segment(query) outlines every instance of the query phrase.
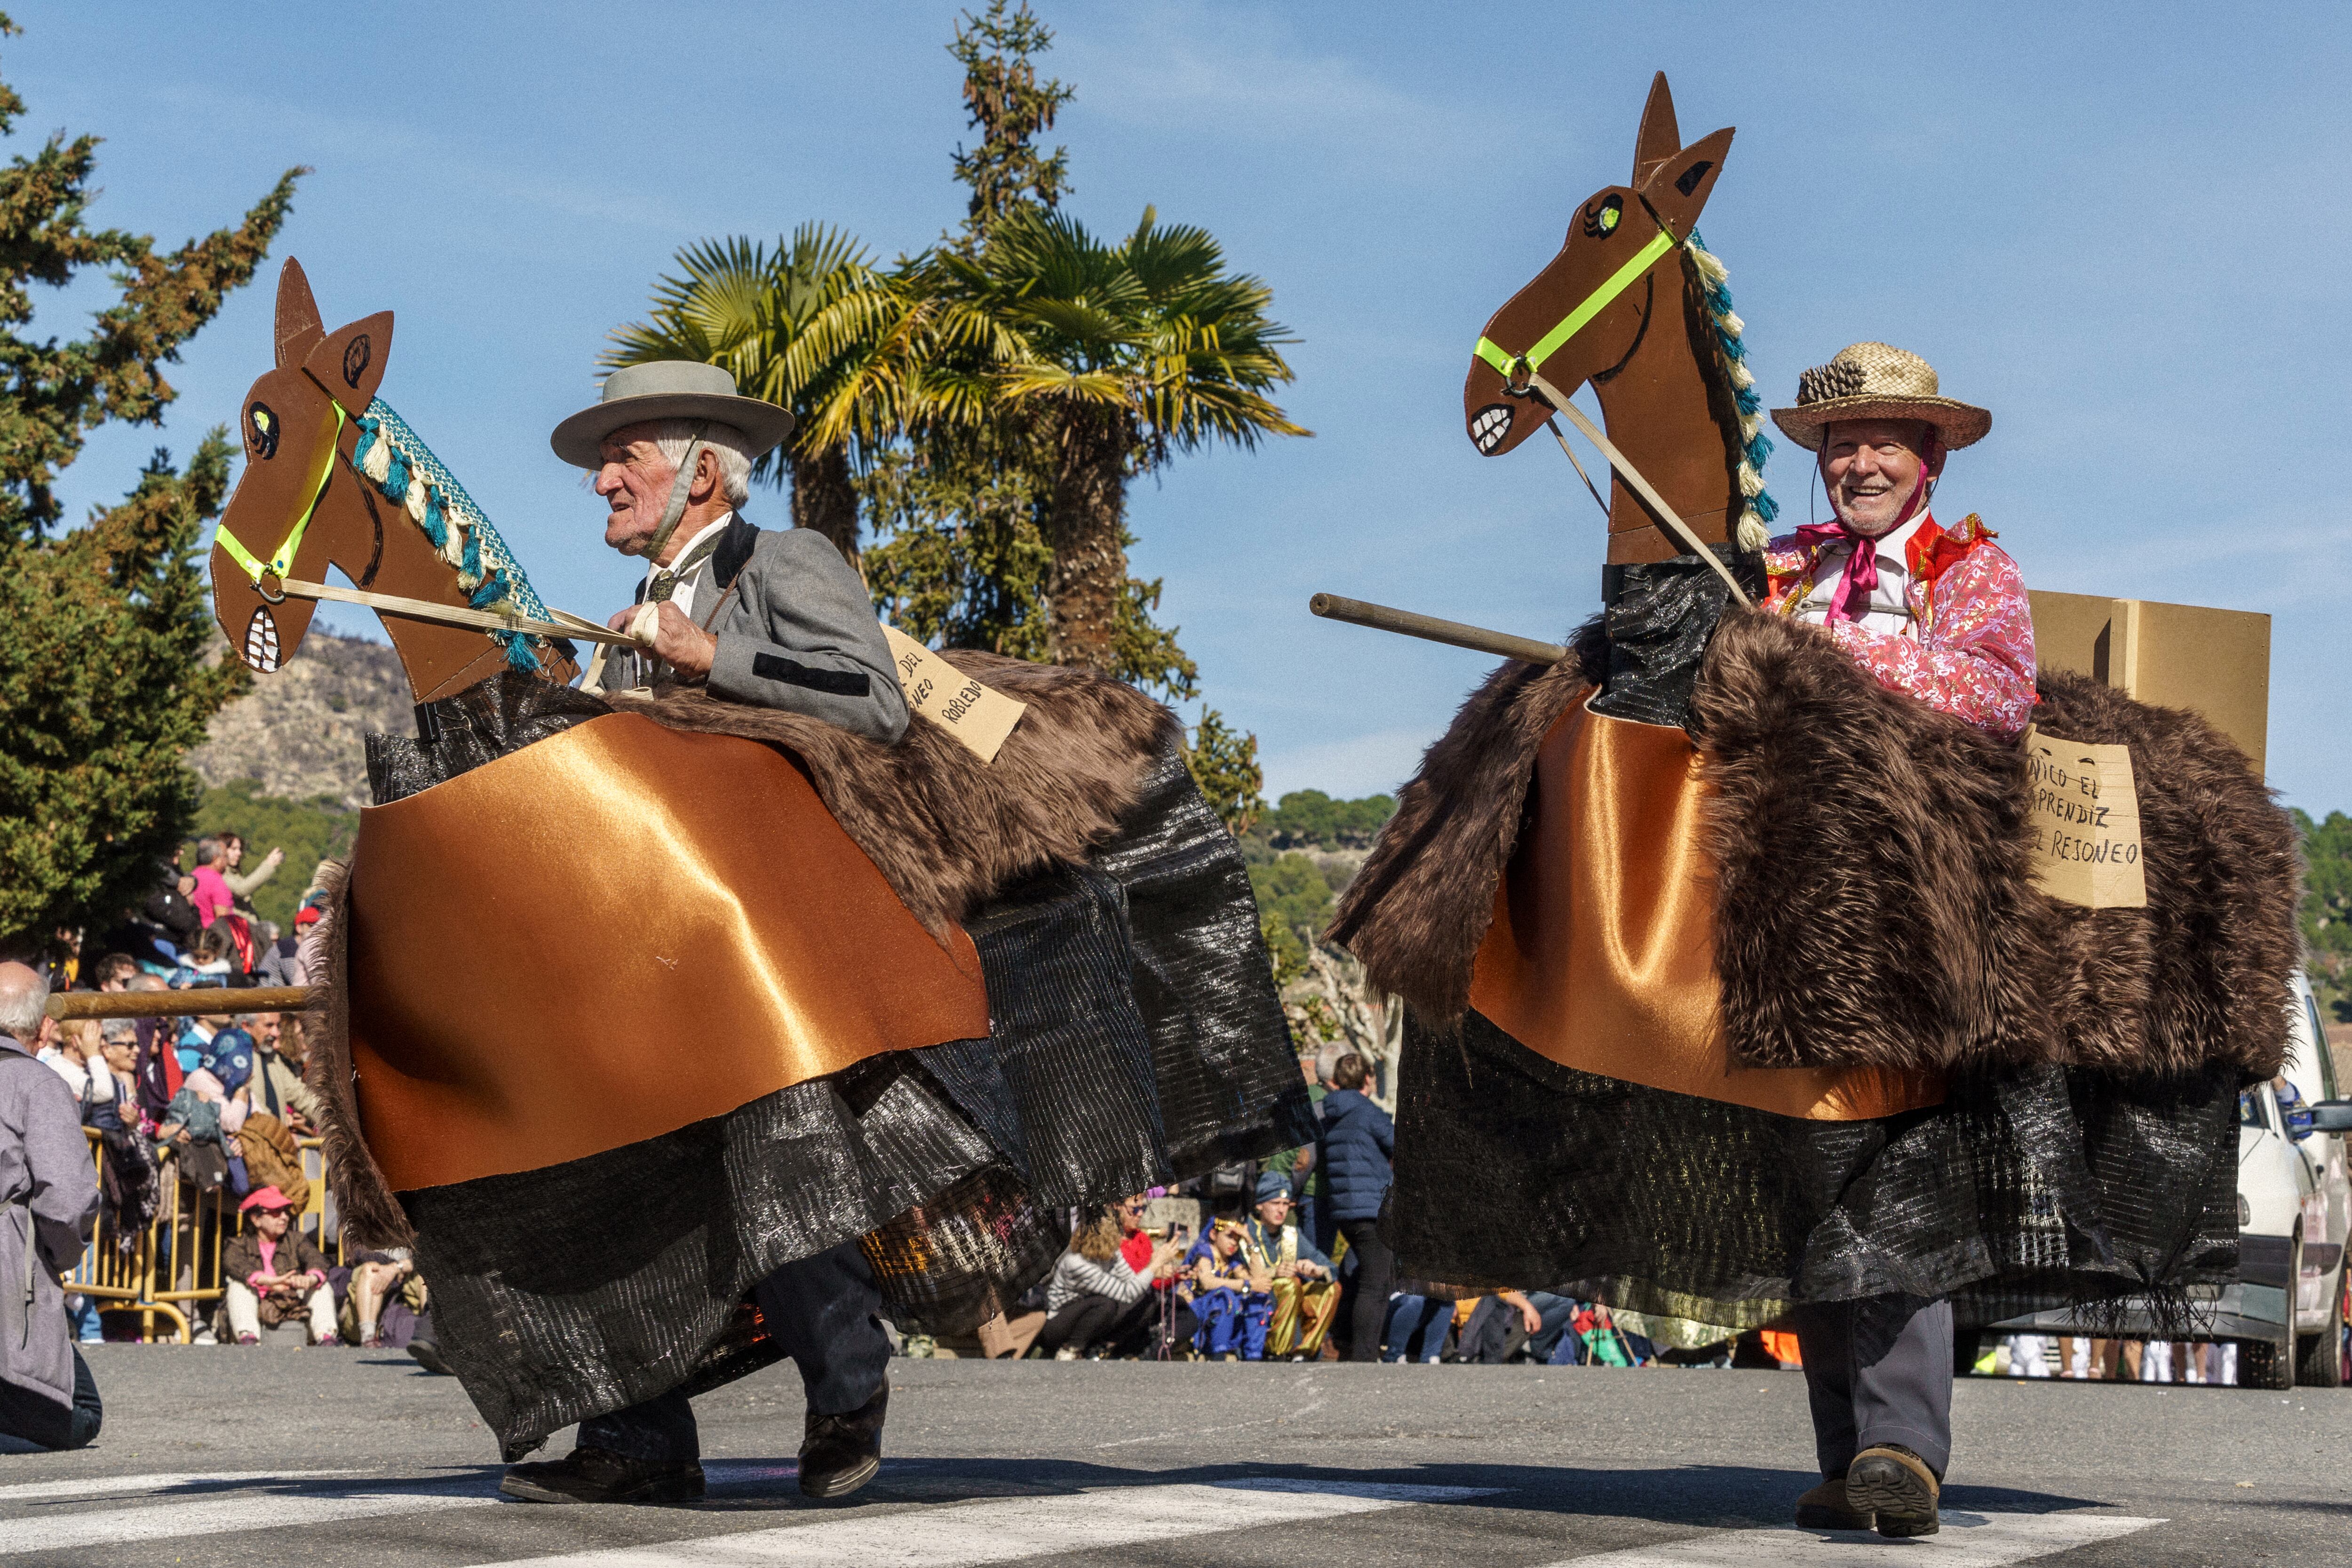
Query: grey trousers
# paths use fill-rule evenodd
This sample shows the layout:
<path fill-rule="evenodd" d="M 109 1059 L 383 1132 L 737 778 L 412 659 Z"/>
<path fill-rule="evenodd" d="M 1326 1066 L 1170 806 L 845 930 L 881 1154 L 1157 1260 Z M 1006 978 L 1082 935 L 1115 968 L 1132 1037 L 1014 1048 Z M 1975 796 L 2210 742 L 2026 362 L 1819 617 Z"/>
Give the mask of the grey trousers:
<path fill-rule="evenodd" d="M 771 1335 L 800 1369 L 811 1413 L 835 1415 L 858 1409 L 875 1395 L 887 1373 L 891 1348 L 878 1321 L 883 1305 L 877 1283 L 856 1239 L 783 1267 L 754 1286 L 752 1293 Z M 680 1462 L 699 1458 L 698 1428 L 688 1395 L 674 1388 L 641 1404 L 582 1422 L 579 1446 L 601 1447 L 634 1459 Z"/>
<path fill-rule="evenodd" d="M 1886 1296 L 1847 1301 L 1801 1304 L 1793 1314 L 1808 1390 L 1820 1468 L 1827 1479 L 1842 1479 L 1858 1451 L 1892 1443 L 1914 1451 L 1941 1478 L 1948 1468 L 1950 1451 L 1950 1407 L 1954 1372 L 1953 1318 L 1947 1299 Z"/>

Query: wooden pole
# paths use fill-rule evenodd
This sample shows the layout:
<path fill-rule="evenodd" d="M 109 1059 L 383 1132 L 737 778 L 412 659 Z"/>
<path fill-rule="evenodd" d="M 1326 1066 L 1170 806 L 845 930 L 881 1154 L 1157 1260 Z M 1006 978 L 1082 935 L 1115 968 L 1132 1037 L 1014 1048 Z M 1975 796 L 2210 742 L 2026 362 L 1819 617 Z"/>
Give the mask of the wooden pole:
<path fill-rule="evenodd" d="M 1561 645 L 1548 643 L 1383 605 L 1318 593 L 1310 598 L 1309 610 L 1317 616 L 1533 663 L 1556 664 L 1571 657 L 1574 650 Z"/>
<path fill-rule="evenodd" d="M 325 1008 L 331 994 L 326 986 L 297 987 L 210 987 L 171 991 L 87 992 L 57 992 L 48 996 L 47 1016 L 55 1021 L 134 1018 L 269 1012 L 310 1012 Z"/>

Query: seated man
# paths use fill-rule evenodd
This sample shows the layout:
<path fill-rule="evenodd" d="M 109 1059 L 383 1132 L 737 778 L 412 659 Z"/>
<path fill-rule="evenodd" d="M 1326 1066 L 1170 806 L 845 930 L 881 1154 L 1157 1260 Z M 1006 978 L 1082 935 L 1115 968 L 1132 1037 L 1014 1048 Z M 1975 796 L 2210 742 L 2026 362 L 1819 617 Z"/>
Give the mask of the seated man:
<path fill-rule="evenodd" d="M 649 563 L 634 608 L 614 613 L 609 625 L 624 630 L 652 605 L 651 652 L 635 673 L 646 682 L 704 684 L 714 697 L 803 713 L 887 744 L 902 739 L 909 718 L 887 644 L 860 577 L 821 533 L 761 530 L 740 516 L 752 464 L 791 432 L 793 415 L 773 404 L 738 395 L 730 374 L 709 364 L 669 360 L 619 368 L 604 381 L 599 403 L 562 421 L 551 439 L 559 458 L 594 473 L 594 492 L 607 503 L 604 542 Z M 767 1334 L 799 1365 L 808 1400 L 798 1479 L 805 1496 L 834 1499 L 858 1489 L 878 1470 L 891 1345 L 880 1324 L 880 1288 L 856 1238 L 773 1272 L 752 1290 Z M 697 1427 L 688 1394 L 677 1389 L 580 1424 L 578 1447 L 564 1460 L 511 1465 L 500 1488 L 506 1495 L 538 1502 L 681 1502 L 704 1496 Z M 607 689 L 631 683 L 607 670 L 601 684 Z"/>
<path fill-rule="evenodd" d="M 1287 1180 L 1279 1173 L 1268 1170 L 1259 1177 L 1254 1217 L 1244 1227 L 1244 1252 L 1251 1268 L 1270 1278 L 1271 1318 L 1264 1352 L 1276 1358 L 1308 1360 L 1318 1356 L 1339 1305 L 1339 1288 L 1331 1260 L 1289 1222 L 1296 1207 Z"/>
<path fill-rule="evenodd" d="M 1195 1348 L 1214 1358 L 1263 1360 L 1273 1304 L 1271 1273 L 1254 1268 L 1244 1253 L 1244 1226 L 1239 1222 L 1221 1219 L 1214 1222 L 1188 1256 L 1192 1310 L 1201 1323 L 1194 1339 Z"/>
<path fill-rule="evenodd" d="M 235 1343 L 257 1344 L 261 1329 L 292 1320 L 306 1320 L 312 1343 L 324 1346 L 340 1344 L 333 1292 L 328 1282 L 329 1261 L 293 1226 L 293 1209 L 289 1198 L 273 1185 L 252 1192 L 240 1205 L 249 1226 L 228 1243 L 222 1258 L 226 1315 Z"/>

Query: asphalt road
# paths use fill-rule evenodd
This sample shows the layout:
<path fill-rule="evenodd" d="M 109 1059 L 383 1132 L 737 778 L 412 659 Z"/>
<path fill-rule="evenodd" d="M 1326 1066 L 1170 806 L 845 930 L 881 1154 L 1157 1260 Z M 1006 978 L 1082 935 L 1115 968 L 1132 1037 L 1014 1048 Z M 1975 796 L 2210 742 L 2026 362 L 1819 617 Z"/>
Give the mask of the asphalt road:
<path fill-rule="evenodd" d="M 1360 1564 L 1687 1568 L 1810 1564 L 2339 1564 L 2352 1560 L 2352 1394 L 1968 1380 L 1957 1390 L 1957 1454 L 1941 1536 L 1909 1545 L 1788 1528 L 1790 1500 L 1813 1480 L 1800 1374 L 1689 1369 L 898 1362 L 883 1475 L 848 1505 L 803 1506 L 793 1477 L 803 1406 L 795 1373 L 777 1368 L 698 1400 L 712 1496 L 694 1510 L 548 1507 L 499 1501 L 494 1447 L 457 1385 L 391 1352 L 107 1346 L 90 1356 L 108 1406 L 100 1442 L 80 1454 L 0 1453 L 0 1565 L 482 1564 L 560 1560 L 577 1568 L 696 1565 L 1029 1563 L 1349 1568 Z"/>

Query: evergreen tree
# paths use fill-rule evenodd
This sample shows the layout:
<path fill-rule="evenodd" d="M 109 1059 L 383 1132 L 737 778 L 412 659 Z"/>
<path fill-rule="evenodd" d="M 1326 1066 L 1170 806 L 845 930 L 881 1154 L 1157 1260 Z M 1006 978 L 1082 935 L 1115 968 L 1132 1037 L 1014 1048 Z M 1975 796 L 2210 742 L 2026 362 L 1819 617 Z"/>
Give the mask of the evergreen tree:
<path fill-rule="evenodd" d="M 0 948 L 28 953 L 73 925 L 102 925 L 147 891 L 189 822 L 201 788 L 181 762 L 216 710 L 244 689 L 245 671 L 234 659 L 207 666 L 208 595 L 196 553 L 203 528 L 226 504 L 232 447 L 221 430 L 205 436 L 184 472 L 159 449 L 122 504 L 96 510 L 83 527 L 58 534 L 57 476 L 79 456 L 89 431 L 110 421 L 155 426 L 176 394 L 161 371 L 218 310 L 226 293 L 249 280 L 285 219 L 300 169 L 289 170 L 239 224 L 160 255 L 152 237 L 86 225 L 98 138 L 58 135 L 0 170 Z M 32 284 L 61 287 L 88 267 L 108 268 L 119 292 L 83 337 L 66 342 L 24 335 L 33 315 Z M 24 112 L 21 98 L 0 83 L 0 135 Z M 0 35 L 18 31 L 0 15 Z"/>
<path fill-rule="evenodd" d="M 971 190 L 966 225 L 959 246 L 969 254 L 1006 214 L 1026 207 L 1055 208 L 1067 187 L 1066 149 L 1040 152 L 1035 140 L 1052 128 L 1058 110 L 1073 99 L 1075 91 L 1055 79 L 1039 83 L 1034 58 L 1050 48 L 1053 34 L 1034 14 L 1025 0 L 1008 13 L 1006 0 L 992 0 L 984 15 L 964 14 L 949 51 L 965 68 L 964 100 L 971 127 L 981 133 L 978 147 L 958 149 L 953 161 L 954 174 Z"/>

